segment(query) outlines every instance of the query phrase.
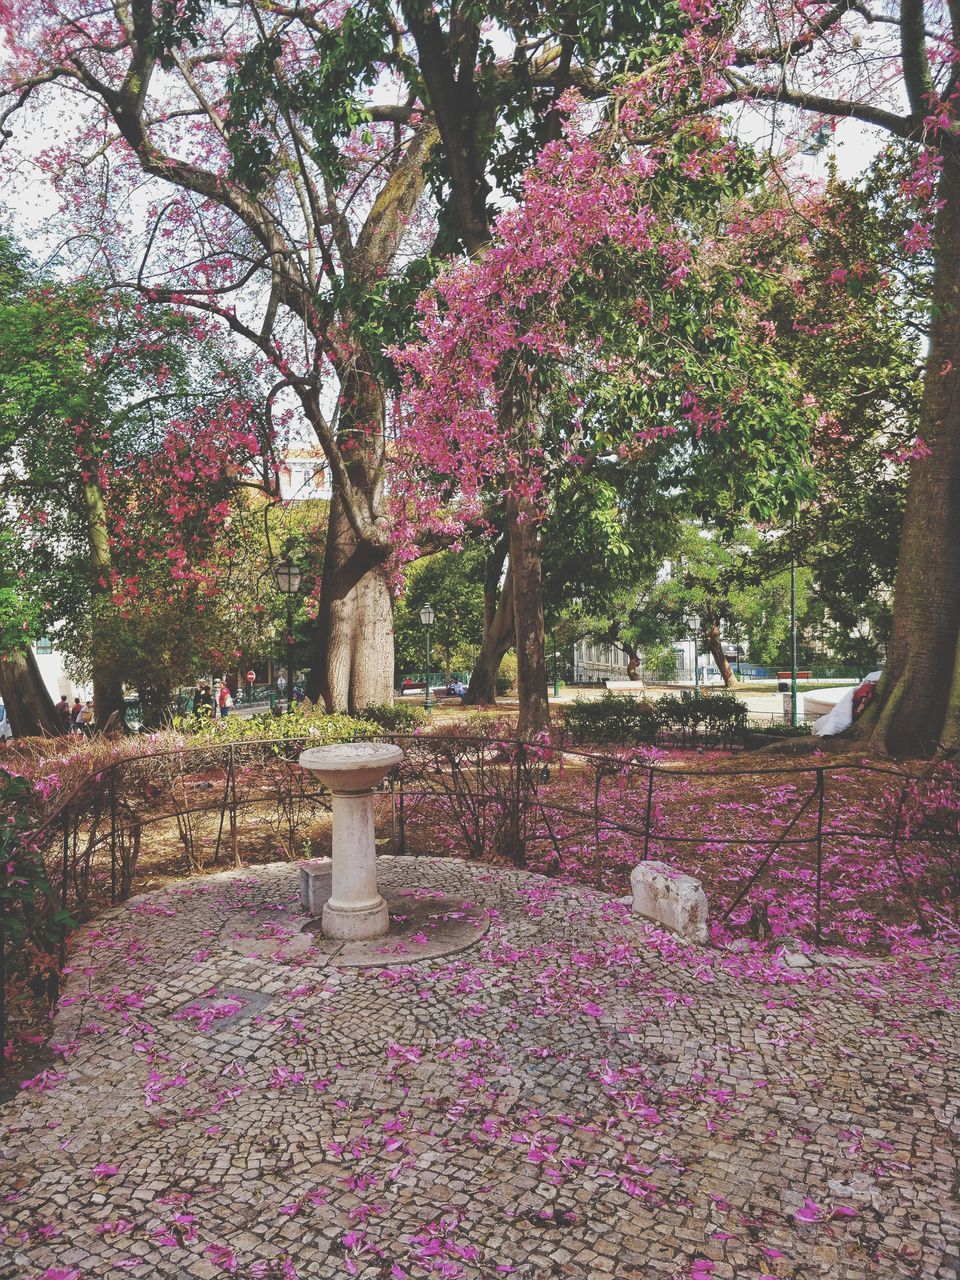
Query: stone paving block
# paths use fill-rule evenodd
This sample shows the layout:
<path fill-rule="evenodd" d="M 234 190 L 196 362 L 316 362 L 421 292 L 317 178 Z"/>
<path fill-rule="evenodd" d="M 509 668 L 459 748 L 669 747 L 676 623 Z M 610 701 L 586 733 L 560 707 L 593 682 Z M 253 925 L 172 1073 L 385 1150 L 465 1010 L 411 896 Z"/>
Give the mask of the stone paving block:
<path fill-rule="evenodd" d="M 336 967 L 334 957 L 282 946 L 299 909 L 299 868 L 285 863 L 206 880 L 190 896 L 169 890 L 143 900 L 158 911 L 113 911 L 73 937 L 67 997 L 84 993 L 82 1025 L 100 1025 L 59 1068 L 65 1079 L 47 1091 L 23 1091 L 1 1110 L 1 1280 L 33 1280 L 48 1268 L 75 1268 L 85 1278 L 123 1274 L 122 1259 L 141 1260 L 128 1274 L 162 1280 L 227 1273 L 203 1253 L 214 1240 L 236 1251 L 237 1275 L 283 1275 L 284 1261 L 309 1280 L 341 1280 L 349 1232 L 373 1247 L 357 1258 L 360 1277 L 425 1271 L 410 1255 L 413 1233 L 442 1242 L 464 1280 L 486 1280 L 500 1264 L 514 1267 L 518 1280 L 688 1277 L 695 1258 L 713 1258 L 716 1280 L 762 1275 L 761 1246 L 777 1250 L 784 1280 L 944 1280 L 958 1236 L 956 1110 L 960 1023 L 947 998 L 956 983 L 957 960 L 929 955 L 898 988 L 890 966 L 789 968 L 767 953 L 748 956 L 678 945 L 610 908 L 611 898 L 519 871 L 443 859 L 381 859 L 381 885 L 388 896 L 466 900 L 482 906 L 493 924 L 467 951 L 407 961 L 386 953 L 370 968 Z M 175 1011 L 233 991 L 270 1000 L 254 1013 L 204 1030 Z M 179 1213 L 194 1217 L 199 1238 L 168 1249 L 154 1235 Z M 117 1239 L 97 1229 L 120 1216 L 136 1225 Z M 242 956 L 234 933 L 258 934 L 261 946 Z M 797 1220 L 807 1198 L 820 1207 L 822 1221 Z M 119 1166 L 115 1179 L 91 1176 L 102 1160 Z M 746 963 L 769 966 L 772 981 L 753 980 Z M 77 1007 L 68 1005 L 53 1026 L 55 1042 Z M 131 1010 L 116 997 L 138 989 L 144 1002 Z M 853 1218 L 832 1216 L 840 1204 L 856 1210 Z M 44 1222 L 62 1234 L 42 1239 Z"/>

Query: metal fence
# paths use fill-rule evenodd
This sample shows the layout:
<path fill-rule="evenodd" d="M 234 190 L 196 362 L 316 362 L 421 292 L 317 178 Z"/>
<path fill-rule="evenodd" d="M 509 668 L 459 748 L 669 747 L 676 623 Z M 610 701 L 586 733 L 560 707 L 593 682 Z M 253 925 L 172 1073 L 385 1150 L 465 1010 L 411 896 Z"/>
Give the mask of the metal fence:
<path fill-rule="evenodd" d="M 697 874 L 707 862 L 715 868 L 707 888 L 719 919 L 743 927 L 740 915 L 759 886 L 769 894 L 786 884 L 804 900 L 805 932 L 819 946 L 836 926 L 835 893 L 825 894 L 862 863 L 868 880 L 842 888 L 846 900 L 876 898 L 881 883 L 889 901 L 869 903 L 882 925 L 884 910 L 902 920 L 908 913 L 925 936 L 956 923 L 959 836 L 955 810 L 943 805 L 934 827 L 917 819 L 916 795 L 930 781 L 888 766 L 818 764 L 708 767 L 656 763 L 642 752 L 605 754 L 442 733 L 382 736 L 404 748 L 404 758 L 382 785 L 377 822 L 383 851 L 409 857 L 435 853 L 504 860 L 552 876 L 569 876 L 623 893 L 632 865 L 655 856 Z M 37 926 L 55 910 L 82 921 L 102 905 L 129 897 L 146 834 L 153 830 L 179 852 L 180 870 L 191 875 L 219 866 L 241 866 L 252 852 L 296 860 L 311 851 L 306 838 L 329 810 L 329 795 L 315 777 L 296 763 L 309 740 L 267 740 L 188 748 L 121 759 L 79 782 L 29 834 L 44 855 L 52 893 L 37 909 Z M 691 830 L 693 806 L 709 817 L 708 829 Z M 58 938 L 60 966 L 65 958 L 66 930 Z M 4 1043 L 2 990 L 0 986 L 0 1046 Z M 0 915 L 0 954 L 5 946 L 4 921 Z M 851 804 L 851 794 L 864 797 L 859 810 Z"/>

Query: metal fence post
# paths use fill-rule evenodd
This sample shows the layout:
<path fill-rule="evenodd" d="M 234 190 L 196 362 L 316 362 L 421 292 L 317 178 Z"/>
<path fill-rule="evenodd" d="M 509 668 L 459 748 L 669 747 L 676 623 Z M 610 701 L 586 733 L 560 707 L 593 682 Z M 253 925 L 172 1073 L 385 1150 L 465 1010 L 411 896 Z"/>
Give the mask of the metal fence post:
<path fill-rule="evenodd" d="M 404 797 L 404 781 L 402 773 L 398 779 L 399 787 L 398 814 L 399 840 L 399 856 L 406 856 L 406 845 L 405 820 Z"/>
<path fill-rule="evenodd" d="M 237 817 L 236 766 L 235 748 L 232 743 L 229 748 L 228 776 L 229 794 L 230 841 L 234 868 L 240 868 L 242 864 L 238 841 Z"/>
<path fill-rule="evenodd" d="M 117 842 L 117 818 L 116 795 L 116 772 L 115 767 L 111 767 L 110 792 L 111 846 L 111 905 L 115 905 L 116 901 Z"/>
<path fill-rule="evenodd" d="M 652 807 L 654 787 L 654 769 L 651 765 L 649 770 L 646 806 L 643 853 L 643 861 L 648 860 L 652 821 Z"/>
<path fill-rule="evenodd" d="M 593 811 L 594 831 L 595 859 L 599 860 L 600 850 L 599 798 L 602 780 L 602 766 L 594 761 L 595 774 Z"/>
<path fill-rule="evenodd" d="M 5 932 L 5 925 L 7 909 L 6 891 L 7 887 L 6 872 L 6 858 L 0 858 L 0 1079 L 5 1075 L 6 1051 L 5 962 L 6 939 Z"/>
<path fill-rule="evenodd" d="M 823 820 L 825 801 L 825 776 L 823 767 L 818 767 L 816 771 L 817 775 L 818 806 L 816 843 L 817 851 L 816 886 L 815 942 L 817 946 L 821 945 L 822 933 L 822 884 L 823 860 Z"/>
<path fill-rule="evenodd" d="M 61 908 L 63 915 L 60 926 L 59 957 L 59 965 L 61 972 L 65 964 L 66 954 L 65 938 L 66 934 L 66 915 L 68 896 L 69 837 L 69 811 L 65 809 L 63 813 L 62 826 L 62 861 Z"/>

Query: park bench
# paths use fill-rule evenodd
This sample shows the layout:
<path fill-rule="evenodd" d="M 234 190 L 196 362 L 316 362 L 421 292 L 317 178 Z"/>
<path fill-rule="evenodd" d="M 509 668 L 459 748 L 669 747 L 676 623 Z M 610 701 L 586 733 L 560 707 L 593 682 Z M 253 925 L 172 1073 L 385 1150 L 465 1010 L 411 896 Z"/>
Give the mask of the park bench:
<path fill-rule="evenodd" d="M 614 693 L 645 694 L 645 688 L 643 681 L 622 680 L 606 679 L 604 683 L 606 690 Z"/>

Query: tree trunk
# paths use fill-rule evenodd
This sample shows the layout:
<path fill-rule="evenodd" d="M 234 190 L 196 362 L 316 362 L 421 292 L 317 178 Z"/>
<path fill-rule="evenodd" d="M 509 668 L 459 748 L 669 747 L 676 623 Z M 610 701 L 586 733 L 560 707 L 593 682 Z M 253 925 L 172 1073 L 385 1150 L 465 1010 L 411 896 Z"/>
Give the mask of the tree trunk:
<path fill-rule="evenodd" d="M 532 505 L 511 494 L 507 500 L 507 515 L 510 563 L 513 575 L 515 642 L 517 657 L 520 711 L 517 729 L 518 737 L 526 739 L 550 726 L 550 715 L 547 691 L 547 675 L 544 621 L 541 584 L 542 576 L 538 529 Z"/>
<path fill-rule="evenodd" d="M 354 713 L 368 706 L 392 702 L 394 664 L 392 595 L 382 555 L 359 540 L 349 522 L 339 496 L 335 493 L 331 503 L 315 641 L 315 659 L 308 683 L 308 693 L 314 701 L 322 699 L 328 711 Z"/>
<path fill-rule="evenodd" d="M 16 736 L 56 735 L 60 732 L 52 699 L 44 684 L 33 651 L 29 650 L 0 660 L 0 693 L 12 730 Z"/>
<path fill-rule="evenodd" d="M 91 673 L 94 695 L 94 708 L 97 728 L 104 728 L 114 710 L 119 713 L 122 727 L 125 707 L 122 676 L 102 660 L 102 654 L 111 652 L 112 646 L 99 644 L 99 636 L 113 624 L 110 616 L 112 558 L 103 493 L 99 484 L 91 478 L 82 482 L 91 575 Z"/>
<path fill-rule="evenodd" d="M 624 649 L 628 657 L 628 664 L 626 670 L 628 679 L 632 681 L 640 681 L 639 667 L 640 661 L 638 651 L 626 643 L 621 642 Z"/>
<path fill-rule="evenodd" d="M 170 685 L 156 686 L 140 687 L 138 693 L 143 727 L 147 729 L 158 729 L 169 727 L 171 717 L 172 689 Z"/>
<path fill-rule="evenodd" d="M 731 667 L 723 649 L 719 628 L 714 626 L 707 629 L 705 636 L 708 649 L 721 674 L 726 688 L 731 688 L 737 684 L 737 678 Z"/>
<path fill-rule="evenodd" d="M 929 754 L 940 744 L 953 748 L 960 746 L 960 412 L 960 154 L 952 147 L 946 148 L 938 193 L 941 203 L 934 236 L 936 261 L 932 289 L 929 351 L 918 431 L 930 454 L 912 462 L 896 577 L 892 633 L 884 672 L 875 701 L 858 724 L 858 735 L 869 737 L 871 746 L 898 756 Z"/>
<path fill-rule="evenodd" d="M 512 566 L 508 566 L 507 571 L 495 608 L 485 629 L 482 645 L 472 672 L 464 701 L 465 705 L 496 705 L 496 679 L 502 659 L 515 642 L 515 634 L 513 604 L 513 579 Z"/>
<path fill-rule="evenodd" d="M 316 631 L 314 665 L 306 688 L 313 701 L 322 699 L 328 711 L 356 713 L 366 707 L 393 702 L 394 661 L 393 599 L 386 565 L 391 549 L 389 543 L 359 536 L 350 519 L 342 491 L 335 486 L 330 506 Z M 358 361 L 338 371 L 341 379 L 338 447 L 350 457 L 346 475 L 368 526 L 377 530 L 388 519 L 384 479 L 386 404 L 383 388 L 375 373 Z"/>

